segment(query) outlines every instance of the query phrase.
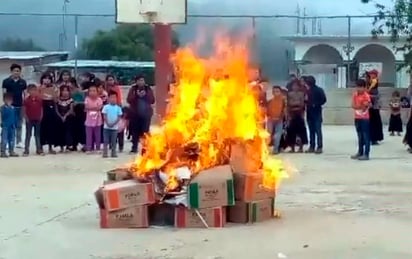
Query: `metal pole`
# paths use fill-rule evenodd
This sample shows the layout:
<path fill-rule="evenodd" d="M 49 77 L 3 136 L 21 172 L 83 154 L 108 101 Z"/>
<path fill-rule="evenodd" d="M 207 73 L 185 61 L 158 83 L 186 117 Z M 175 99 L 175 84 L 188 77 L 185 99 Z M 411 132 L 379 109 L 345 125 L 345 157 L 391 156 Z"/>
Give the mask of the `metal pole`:
<path fill-rule="evenodd" d="M 347 53 L 347 83 L 346 81 L 347 87 L 348 87 L 350 83 L 350 67 L 351 57 L 351 53 L 353 50 L 351 36 L 351 18 L 349 15 L 347 18 L 348 25 L 347 38 Z"/>
<path fill-rule="evenodd" d="M 75 31 L 74 40 L 74 60 L 75 58 L 74 74 L 75 78 L 77 78 L 78 72 L 78 16 L 73 17 L 75 18 L 75 24 L 74 33 Z"/>

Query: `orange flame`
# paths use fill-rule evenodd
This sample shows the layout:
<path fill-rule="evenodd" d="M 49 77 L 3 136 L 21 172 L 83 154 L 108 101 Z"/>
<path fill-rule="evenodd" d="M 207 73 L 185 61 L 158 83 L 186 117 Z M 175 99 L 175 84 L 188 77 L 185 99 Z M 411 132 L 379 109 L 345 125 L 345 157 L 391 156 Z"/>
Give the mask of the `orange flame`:
<path fill-rule="evenodd" d="M 175 69 L 177 83 L 173 90 L 173 94 L 169 101 L 168 111 L 160 128 L 151 132 L 145 139 L 145 154 L 137 157 L 133 165 L 133 170 L 138 178 L 146 176 L 160 169 L 168 175 L 167 188 L 171 190 L 179 186 L 175 175 L 175 168 L 184 165 L 189 166 L 194 174 L 214 166 L 228 163 L 232 143 L 249 143 L 251 148 L 250 154 L 245 154 L 245 160 L 250 156 L 258 156 L 259 166 L 263 175 L 263 187 L 270 189 L 276 188 L 282 178 L 287 176 L 280 160 L 270 157 L 267 142 L 269 135 L 262 125 L 262 112 L 257 100 L 249 84 L 249 56 L 247 45 L 238 41 L 234 43 L 228 37 L 221 37 L 215 43 L 215 50 L 214 55 L 207 59 L 201 59 L 196 55 L 194 50 L 189 47 L 178 49 L 172 59 Z M 197 155 L 195 159 L 187 157 L 187 146 L 194 149 Z"/>

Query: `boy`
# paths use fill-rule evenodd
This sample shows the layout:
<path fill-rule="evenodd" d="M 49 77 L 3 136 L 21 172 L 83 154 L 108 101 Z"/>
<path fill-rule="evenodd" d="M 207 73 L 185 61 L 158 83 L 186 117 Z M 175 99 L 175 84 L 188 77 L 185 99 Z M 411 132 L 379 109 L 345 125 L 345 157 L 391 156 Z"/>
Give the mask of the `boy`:
<path fill-rule="evenodd" d="M 103 108 L 102 112 L 104 120 L 104 125 L 103 136 L 104 140 L 103 153 L 103 157 L 106 158 L 108 157 L 108 147 L 110 144 L 111 150 L 111 157 L 117 157 L 116 150 L 116 142 L 118 134 L 119 123 L 121 119 L 123 113 L 121 107 L 117 103 L 117 93 L 111 90 L 108 97 L 108 103 Z"/>
<path fill-rule="evenodd" d="M 273 98 L 268 101 L 267 106 L 267 114 L 269 125 L 269 129 L 271 129 L 271 135 L 273 139 L 273 153 L 278 154 L 280 150 L 280 141 L 282 136 L 283 130 L 283 120 L 285 116 L 286 108 L 286 99 L 283 95 L 280 86 L 273 86 L 272 91 Z"/>
<path fill-rule="evenodd" d="M 351 156 L 352 159 L 364 161 L 369 159 L 370 146 L 369 115 L 369 108 L 371 104 L 371 99 L 367 91 L 367 85 L 365 80 L 359 79 L 356 83 L 356 90 L 352 97 L 352 107 L 354 110 L 354 116 L 355 126 L 358 138 L 358 151 L 356 155 Z"/>
<path fill-rule="evenodd" d="M 37 86 L 31 83 L 28 87 L 28 97 L 24 100 L 23 105 L 24 116 L 26 121 L 26 129 L 25 144 L 23 156 L 28 156 L 30 149 L 30 143 L 32 135 L 34 129 L 34 135 L 36 147 L 36 154 L 40 155 L 44 155 L 40 141 L 40 126 L 43 115 L 43 107 L 42 100 L 39 96 Z"/>
<path fill-rule="evenodd" d="M 16 116 L 15 107 L 12 106 L 13 99 L 13 95 L 10 93 L 6 93 L 3 95 L 4 105 L 0 107 L 1 119 L 1 146 L 0 157 L 4 158 L 11 157 L 19 157 L 14 151 L 15 140 L 16 120 Z M 9 155 L 7 155 L 6 150 L 7 145 L 9 150 Z"/>

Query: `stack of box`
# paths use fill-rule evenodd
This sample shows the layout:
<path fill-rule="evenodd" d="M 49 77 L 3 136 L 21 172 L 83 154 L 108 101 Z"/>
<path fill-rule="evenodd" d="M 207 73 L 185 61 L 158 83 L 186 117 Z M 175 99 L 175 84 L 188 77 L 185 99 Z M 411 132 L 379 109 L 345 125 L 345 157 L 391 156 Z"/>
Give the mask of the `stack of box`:
<path fill-rule="evenodd" d="M 259 170 L 259 165 L 260 158 L 253 156 L 249 157 L 245 155 L 252 154 L 247 144 L 233 145 L 230 160 L 230 164 L 233 172 L 236 202 L 235 206 L 229 208 L 228 215 L 228 221 L 235 223 L 252 223 L 264 221 L 273 217 L 274 213 L 275 198 L 276 192 L 263 189 L 261 185 L 262 184 L 263 176 Z"/>
<path fill-rule="evenodd" d="M 188 208 L 182 207 L 176 207 L 175 212 L 175 227 L 182 228 L 211 227 L 223 227 L 226 223 L 226 206 L 234 206 L 234 188 L 232 172 L 230 166 L 219 166 L 203 171 L 193 178 L 188 188 Z"/>
<path fill-rule="evenodd" d="M 100 228 L 143 228 L 149 226 L 148 213 L 148 205 L 155 203 L 155 196 L 152 183 L 140 183 L 134 180 L 126 180 L 107 184 L 100 188 L 94 193 L 100 210 Z"/>

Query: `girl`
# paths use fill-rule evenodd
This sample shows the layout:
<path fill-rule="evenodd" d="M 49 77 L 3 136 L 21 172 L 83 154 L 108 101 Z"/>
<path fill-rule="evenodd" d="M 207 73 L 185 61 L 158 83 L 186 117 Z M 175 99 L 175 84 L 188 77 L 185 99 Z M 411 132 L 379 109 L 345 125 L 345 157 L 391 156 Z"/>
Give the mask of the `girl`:
<path fill-rule="evenodd" d="M 86 119 L 85 123 L 86 129 L 86 150 L 89 154 L 92 150 L 100 151 L 101 141 L 101 137 L 102 117 L 101 110 L 103 106 L 103 103 L 101 99 L 98 95 L 97 86 L 90 86 L 88 91 L 88 95 L 85 100 Z"/>
<path fill-rule="evenodd" d="M 367 73 L 366 77 L 366 81 L 368 85 L 368 92 L 371 98 L 372 103 L 369 112 L 370 122 L 369 120 L 370 126 L 370 140 L 373 145 L 378 145 L 380 140 L 381 142 L 384 138 L 383 133 L 383 127 L 381 118 L 380 113 L 380 98 L 378 84 L 379 84 L 378 79 L 378 70 L 372 70 Z"/>
<path fill-rule="evenodd" d="M 41 146 L 48 145 L 48 150 L 49 154 L 56 154 L 53 148 L 57 143 L 57 132 L 55 129 L 56 124 L 58 120 L 55 110 L 55 100 L 56 102 L 58 92 L 52 81 L 52 77 L 48 74 L 42 74 L 40 81 L 40 95 L 42 100 L 43 106 L 43 116 L 41 121 L 40 132 L 40 138 Z"/>
<path fill-rule="evenodd" d="M 298 80 L 292 84 L 292 91 L 288 92 L 287 99 L 287 106 L 289 122 L 288 132 L 287 134 L 288 138 L 288 142 L 291 148 L 291 153 L 294 153 L 296 144 L 298 144 L 299 148 L 298 151 L 299 153 L 303 152 L 303 146 L 308 143 L 306 128 L 304 119 L 305 101 L 306 97 Z"/>
<path fill-rule="evenodd" d="M 120 106 L 122 106 L 122 94 L 120 86 L 118 85 L 117 84 L 115 77 L 112 75 L 107 75 L 106 77 L 105 88 L 106 92 L 108 92 L 113 91 L 117 93 L 117 104 Z"/>
<path fill-rule="evenodd" d="M 67 148 L 66 151 L 69 151 L 73 144 L 72 134 L 73 128 L 73 108 L 74 102 L 71 97 L 70 88 L 68 85 L 62 85 L 60 88 L 60 92 L 59 97 L 56 103 L 56 112 L 58 119 L 57 123 L 54 130 L 57 132 L 58 136 L 57 141 L 57 145 L 60 146 L 60 151 L 62 154 L 65 150 L 65 146 Z"/>
<path fill-rule="evenodd" d="M 68 70 L 64 70 L 60 73 L 58 81 L 56 82 L 57 86 L 66 85 L 68 85 L 72 82 L 70 81 L 72 77 L 70 72 Z"/>
<path fill-rule="evenodd" d="M 71 96 L 74 102 L 73 113 L 74 111 L 73 124 L 73 147 L 72 151 L 76 151 L 79 144 L 85 146 L 86 137 L 85 134 L 85 124 L 86 116 L 84 104 L 85 98 L 85 94 L 80 88 L 77 84 L 76 78 L 71 78 L 70 81 L 71 92 L 72 94 Z M 85 150 L 84 146 L 81 150 Z"/>
<path fill-rule="evenodd" d="M 392 93 L 392 97 L 389 104 L 391 113 L 389 123 L 389 131 L 391 136 L 395 136 L 395 131 L 399 137 L 400 136 L 403 129 L 402 121 L 401 116 L 401 107 L 400 94 L 397 90 Z"/>
<path fill-rule="evenodd" d="M 127 109 L 125 106 L 122 110 L 122 116 L 119 122 L 118 127 L 118 134 L 117 139 L 119 147 L 119 151 L 120 153 L 123 152 L 124 148 L 124 139 L 125 131 L 127 131 L 128 126 L 127 113 Z"/>

